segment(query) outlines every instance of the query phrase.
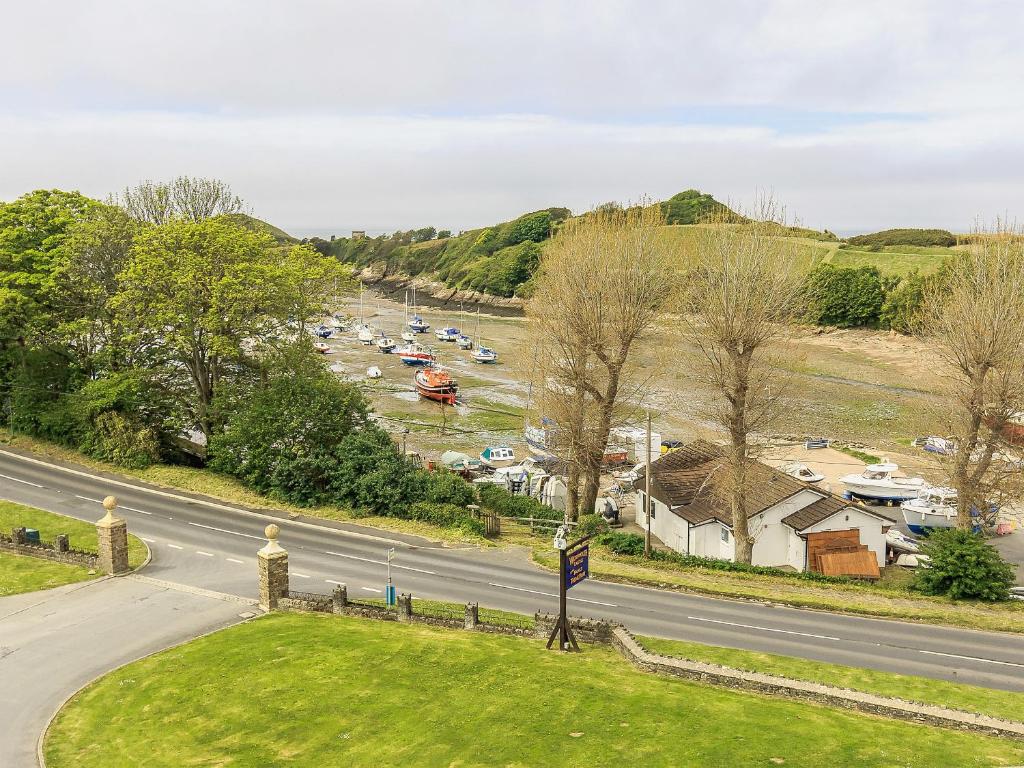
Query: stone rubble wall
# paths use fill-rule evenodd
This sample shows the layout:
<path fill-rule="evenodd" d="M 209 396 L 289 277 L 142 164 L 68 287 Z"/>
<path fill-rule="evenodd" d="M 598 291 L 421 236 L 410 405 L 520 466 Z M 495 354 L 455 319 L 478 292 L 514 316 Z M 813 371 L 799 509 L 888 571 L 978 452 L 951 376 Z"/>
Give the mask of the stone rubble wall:
<path fill-rule="evenodd" d="M 72 549 L 62 549 L 52 544 L 44 543 L 20 542 L 5 534 L 0 533 L 0 551 L 43 559 L 64 564 L 81 566 L 91 569 L 98 569 L 98 554 Z"/>

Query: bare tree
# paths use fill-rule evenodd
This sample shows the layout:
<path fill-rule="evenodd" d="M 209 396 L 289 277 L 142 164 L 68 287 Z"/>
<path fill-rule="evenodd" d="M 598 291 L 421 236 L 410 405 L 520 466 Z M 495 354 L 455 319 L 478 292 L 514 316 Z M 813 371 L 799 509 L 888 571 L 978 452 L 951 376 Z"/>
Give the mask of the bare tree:
<path fill-rule="evenodd" d="M 557 451 L 567 466 L 568 486 L 567 508 L 571 518 L 592 511 L 598 494 L 603 457 L 611 429 L 627 410 L 638 405 L 651 375 L 636 365 L 636 344 L 651 328 L 672 290 L 669 250 L 659 229 L 665 223 L 658 206 L 644 205 L 622 209 L 608 206 L 565 222 L 542 256 L 535 294 L 527 308 L 536 341 L 540 347 L 542 362 L 533 373 L 540 392 L 538 403 L 542 413 L 556 423 Z"/>
<path fill-rule="evenodd" d="M 712 388 L 717 397 L 707 416 L 728 433 L 729 445 L 726 455 L 724 484 L 729 488 L 737 562 L 751 562 L 753 542 L 746 515 L 749 486 L 746 472 L 752 449 L 751 434 L 764 429 L 776 413 L 784 375 L 776 364 L 789 336 L 791 320 L 798 308 L 806 260 L 791 239 L 783 238 L 782 214 L 769 198 L 761 202 L 755 215 L 741 219 L 726 209 L 693 228 L 693 239 L 681 254 L 684 276 L 679 294 L 682 335 L 688 352 L 684 356 L 696 378 Z"/>
<path fill-rule="evenodd" d="M 998 221 L 992 229 L 975 233 L 967 250 L 950 260 L 940 278 L 929 288 L 917 326 L 918 333 L 932 343 L 944 365 L 938 380 L 943 384 L 939 419 L 945 432 L 954 439 L 955 451 L 943 459 L 952 486 L 958 493 L 957 526 L 968 531 L 975 526 L 972 509 L 980 512 L 979 524 L 991 524 L 990 503 L 1006 501 L 1020 493 L 1020 469 L 1005 459 L 1007 422 L 1024 411 L 1024 230 Z"/>
<path fill-rule="evenodd" d="M 135 220 L 160 225 L 174 219 L 183 219 L 196 222 L 219 215 L 242 213 L 243 201 L 234 194 L 230 186 L 225 182 L 215 179 L 180 176 L 169 182 L 155 182 L 147 180 L 132 188 L 125 189 L 120 203 Z"/>

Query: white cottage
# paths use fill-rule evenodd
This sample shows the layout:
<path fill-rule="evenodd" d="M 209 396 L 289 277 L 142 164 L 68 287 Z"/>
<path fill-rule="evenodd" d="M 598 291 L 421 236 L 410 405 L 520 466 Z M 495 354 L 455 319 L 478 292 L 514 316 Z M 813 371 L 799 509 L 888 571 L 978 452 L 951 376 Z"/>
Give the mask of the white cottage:
<path fill-rule="evenodd" d="M 749 530 L 753 539 L 752 563 L 828 573 L 873 577 L 885 563 L 886 549 L 885 531 L 896 521 L 886 515 L 842 499 L 823 490 L 810 487 L 778 470 L 751 459 L 747 468 L 747 513 Z M 735 548 L 730 501 L 724 480 L 727 471 L 720 447 L 705 441 L 696 441 L 657 459 L 651 466 L 651 533 L 679 553 L 733 560 Z M 644 474 L 642 468 L 634 485 L 637 490 L 636 522 L 646 528 Z"/>

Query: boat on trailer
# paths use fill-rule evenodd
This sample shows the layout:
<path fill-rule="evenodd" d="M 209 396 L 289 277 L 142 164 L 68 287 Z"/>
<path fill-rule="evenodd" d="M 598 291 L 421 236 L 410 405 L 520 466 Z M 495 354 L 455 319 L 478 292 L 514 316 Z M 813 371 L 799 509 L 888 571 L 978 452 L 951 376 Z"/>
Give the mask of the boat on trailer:
<path fill-rule="evenodd" d="M 420 396 L 445 404 L 454 405 L 457 397 L 458 383 L 444 370 L 438 367 L 428 367 L 417 371 L 414 377 L 414 386 Z"/>
<path fill-rule="evenodd" d="M 846 475 L 839 479 L 849 494 L 853 497 L 884 502 L 901 502 L 916 498 L 926 486 L 924 479 L 919 477 L 913 478 L 898 475 L 899 466 L 889 461 L 878 464 L 867 465 L 861 475 L 853 474 Z"/>
<path fill-rule="evenodd" d="M 900 505 L 905 524 L 912 533 L 922 535 L 937 529 L 956 527 L 958 495 L 955 489 L 943 487 L 930 487 L 923 490 L 918 497 L 905 501 Z"/>

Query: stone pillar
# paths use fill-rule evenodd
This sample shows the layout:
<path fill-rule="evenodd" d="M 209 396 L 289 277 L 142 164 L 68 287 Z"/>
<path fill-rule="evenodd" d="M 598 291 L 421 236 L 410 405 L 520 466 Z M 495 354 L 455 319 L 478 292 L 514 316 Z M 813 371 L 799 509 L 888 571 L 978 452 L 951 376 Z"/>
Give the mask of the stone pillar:
<path fill-rule="evenodd" d="M 412 598 L 411 594 L 405 593 L 400 593 L 397 598 L 397 617 L 398 621 L 409 621 L 412 614 Z"/>
<path fill-rule="evenodd" d="M 258 553 L 259 587 L 259 606 L 268 612 L 277 609 L 279 600 L 288 596 L 289 584 L 288 553 L 278 543 L 279 527 L 275 524 L 268 524 L 264 530 L 269 542 Z"/>
<path fill-rule="evenodd" d="M 343 584 L 335 586 L 332 595 L 333 613 L 343 613 L 347 605 L 347 586 Z"/>
<path fill-rule="evenodd" d="M 70 547 L 69 542 L 69 538 L 67 534 L 58 534 L 54 540 L 54 547 L 57 553 L 65 553 L 69 551 Z"/>
<path fill-rule="evenodd" d="M 26 531 L 26 527 L 14 527 L 12 530 L 12 539 L 14 544 L 21 545 L 25 545 L 27 542 Z"/>
<path fill-rule="evenodd" d="M 478 603 L 472 602 L 466 603 L 465 617 L 465 621 L 464 625 L 465 629 L 475 629 L 479 622 L 479 610 Z"/>
<path fill-rule="evenodd" d="M 102 572 L 112 576 L 127 573 L 129 569 L 128 556 L 128 542 L 126 522 L 114 515 L 117 505 L 117 499 L 113 496 L 107 496 L 103 501 L 103 505 L 106 510 L 105 516 L 96 523 L 98 542 L 98 569 Z"/>

